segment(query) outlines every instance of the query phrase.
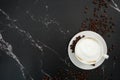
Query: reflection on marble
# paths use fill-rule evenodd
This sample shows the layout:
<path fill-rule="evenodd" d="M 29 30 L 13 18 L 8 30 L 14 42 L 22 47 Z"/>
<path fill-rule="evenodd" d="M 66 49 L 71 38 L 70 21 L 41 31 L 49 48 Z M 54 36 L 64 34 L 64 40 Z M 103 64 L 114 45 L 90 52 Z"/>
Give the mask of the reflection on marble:
<path fill-rule="evenodd" d="M 5 53 L 7 57 L 8 56 L 13 59 L 19 68 L 20 71 L 23 78 L 23 80 L 99 80 L 109 80 L 107 79 L 120 80 L 119 75 L 117 75 L 117 79 L 113 76 L 108 76 L 111 74 L 115 75 L 119 73 L 120 72 L 114 72 L 120 70 L 118 67 L 120 60 L 119 62 L 120 57 L 115 60 L 113 56 L 115 56 L 115 55 L 111 53 L 116 53 L 116 56 L 119 55 L 118 53 L 119 51 L 117 47 L 117 52 L 114 51 L 110 53 L 110 58 L 110 59 L 103 64 L 103 65 L 98 68 L 94 70 L 88 71 L 81 70 L 73 65 L 70 60 L 67 53 L 67 48 L 70 38 L 79 31 L 79 27 L 81 22 L 77 22 L 80 18 L 84 20 L 83 16 L 78 17 L 77 10 L 80 15 L 84 15 L 81 8 L 88 4 L 91 4 L 91 1 L 86 0 L 85 2 L 81 1 L 75 2 L 71 0 L 69 1 L 59 1 L 51 0 L 53 1 L 45 0 L 37 0 L 33 1 L 31 0 L 29 1 L 19 0 L 16 2 L 13 1 L 14 4 L 17 4 L 13 7 L 6 6 L 1 6 L 0 9 L 0 50 L 3 51 L 0 56 L 1 57 L 3 53 Z M 118 6 L 116 1 L 111 0 L 113 4 L 114 5 L 110 4 L 110 6 L 119 12 L 120 12 L 119 6 Z M 13 80 L 17 80 L 17 78 L 12 78 L 8 75 L 4 75 L 10 79 L 6 79 L 5 77 L 0 77 L 0 80 Z M 109 41 L 106 43 L 109 43 L 113 39 L 112 43 L 117 42 L 119 39 L 116 38 L 116 41 L 114 41 L 114 36 L 110 41 L 110 38 L 104 38 Z M 120 19 L 115 17 L 116 23 Z M 10 10 L 3 9 L 6 8 L 6 7 L 10 9 Z M 72 10 L 76 11 L 74 15 Z M 16 74 L 17 73 L 13 71 L 12 73 Z M 116 35 L 120 34 L 116 32 Z M 1 74 L 6 72 L 0 72 Z M 85 3 L 83 4 L 83 6 L 81 2 Z M 11 2 L 10 6 L 12 5 L 12 4 Z M 2 66 L 1 62 L 0 66 Z M 15 38 L 17 37 L 18 39 Z M 93 76 L 98 76 L 96 77 Z"/>

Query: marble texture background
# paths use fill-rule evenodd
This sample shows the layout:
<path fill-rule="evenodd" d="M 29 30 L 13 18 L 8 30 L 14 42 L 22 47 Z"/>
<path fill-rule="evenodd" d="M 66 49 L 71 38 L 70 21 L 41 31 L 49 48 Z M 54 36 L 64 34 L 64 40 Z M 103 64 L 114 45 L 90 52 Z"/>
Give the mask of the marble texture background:
<path fill-rule="evenodd" d="M 80 69 L 74 66 L 71 62 L 68 56 L 67 49 L 68 44 L 70 40 L 74 35 L 80 31 L 81 22 L 85 19 L 85 14 L 84 16 L 83 10 L 86 5 L 90 7 L 92 10 L 93 6 L 91 0 L 0 0 L 0 80 L 120 80 L 119 73 L 120 75 L 120 48 L 119 46 L 114 49 L 110 54 L 110 58 L 103 63 L 100 67 L 94 70 L 86 71 Z M 111 37 L 104 36 L 109 48 L 112 44 L 120 44 L 120 11 L 119 9 L 120 5 L 120 1 L 118 0 L 114 0 L 115 2 L 116 3 L 111 2 L 108 10 L 109 14 L 109 16 L 112 16 L 115 23 L 115 31 L 114 33 L 110 33 Z M 90 17 L 91 13 L 89 13 Z M 80 77 L 82 78 L 78 78 L 78 76 Z"/>

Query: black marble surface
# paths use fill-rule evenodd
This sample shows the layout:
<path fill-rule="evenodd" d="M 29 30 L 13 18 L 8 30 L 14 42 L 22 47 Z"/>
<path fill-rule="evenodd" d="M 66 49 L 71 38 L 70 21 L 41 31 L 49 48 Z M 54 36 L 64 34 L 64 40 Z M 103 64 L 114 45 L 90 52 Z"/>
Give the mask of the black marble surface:
<path fill-rule="evenodd" d="M 94 6 L 92 3 L 92 0 L 0 0 L 0 80 L 120 80 L 120 76 L 119 78 L 120 72 L 120 50 L 119 46 L 115 47 L 115 49 L 108 55 L 110 55 L 109 59 L 104 62 L 101 66 L 96 69 L 88 71 L 82 70 L 73 65 L 70 60 L 68 56 L 67 50 L 68 44 L 70 40 L 74 35 L 80 31 L 81 22 L 85 19 L 86 15 L 83 12 L 84 7 L 87 6 L 92 10 Z M 109 6 L 108 11 L 109 16 L 113 17 L 113 22 L 114 20 L 115 26 L 114 25 L 115 32 L 113 33 L 108 33 L 112 36 L 110 37 L 104 36 L 104 40 L 105 39 L 109 49 L 113 43 L 119 45 L 120 43 L 120 37 L 119 39 L 120 33 L 120 12 L 119 8 L 120 6 L 120 2 L 119 0 L 115 0 L 115 3 L 111 1 L 110 5 L 114 5 L 113 6 Z M 86 16 L 91 16 L 91 11 L 90 13 Z M 118 6 L 114 7 L 112 7 L 116 5 Z"/>

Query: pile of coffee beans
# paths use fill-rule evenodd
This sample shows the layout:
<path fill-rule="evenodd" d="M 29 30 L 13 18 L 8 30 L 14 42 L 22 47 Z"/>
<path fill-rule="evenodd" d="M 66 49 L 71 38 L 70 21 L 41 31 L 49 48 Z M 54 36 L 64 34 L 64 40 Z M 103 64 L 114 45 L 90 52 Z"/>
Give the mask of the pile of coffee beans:
<path fill-rule="evenodd" d="M 82 71 L 82 72 L 71 69 L 70 70 L 66 72 L 62 69 L 63 70 L 59 70 L 56 75 L 51 78 L 47 76 L 44 76 L 42 80 L 86 80 L 87 76 L 88 78 L 88 72 L 90 71 Z"/>
<path fill-rule="evenodd" d="M 70 46 L 70 50 L 71 48 L 73 54 L 75 51 L 75 47 L 77 43 L 81 38 L 86 37 L 84 35 L 82 36 L 75 37 L 77 38 L 74 40 L 73 41 L 71 45 Z"/>
<path fill-rule="evenodd" d="M 92 12 L 92 15 L 90 17 L 86 17 L 86 18 L 81 24 L 80 31 L 89 30 L 94 31 L 102 35 L 106 35 L 106 34 L 109 36 L 111 36 L 107 34 L 109 33 L 114 32 L 114 27 L 115 25 L 113 21 L 113 18 L 108 15 L 107 11 L 109 7 L 108 8 L 108 4 L 109 0 L 93 0 L 92 2 L 95 7 L 94 8 Z M 89 10 L 89 8 L 87 7 L 85 7 L 84 12 L 86 15 L 88 14 Z"/>

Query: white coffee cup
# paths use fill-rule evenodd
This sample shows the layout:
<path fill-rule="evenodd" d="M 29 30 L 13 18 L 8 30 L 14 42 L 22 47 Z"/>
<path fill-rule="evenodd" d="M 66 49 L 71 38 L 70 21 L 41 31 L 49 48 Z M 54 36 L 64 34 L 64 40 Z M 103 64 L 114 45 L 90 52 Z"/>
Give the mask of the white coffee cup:
<path fill-rule="evenodd" d="M 82 69 L 89 70 L 94 69 L 101 65 L 104 61 L 104 60 L 109 58 L 109 56 L 107 54 L 107 46 L 105 41 L 102 37 L 102 35 L 101 37 L 98 33 L 91 31 L 84 31 L 77 33 L 71 40 L 68 47 L 68 54 L 70 58 L 70 59 L 74 65 Z M 80 36 L 82 37 L 79 41 L 78 39 L 78 41 L 75 46 L 74 52 L 73 53 L 71 49 L 70 46 L 76 38 L 76 37 Z M 95 64 L 93 67 L 92 64 Z M 81 36 L 85 36 L 83 37 Z"/>

